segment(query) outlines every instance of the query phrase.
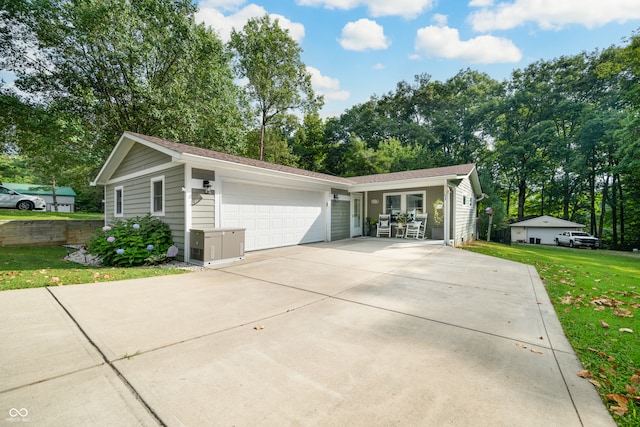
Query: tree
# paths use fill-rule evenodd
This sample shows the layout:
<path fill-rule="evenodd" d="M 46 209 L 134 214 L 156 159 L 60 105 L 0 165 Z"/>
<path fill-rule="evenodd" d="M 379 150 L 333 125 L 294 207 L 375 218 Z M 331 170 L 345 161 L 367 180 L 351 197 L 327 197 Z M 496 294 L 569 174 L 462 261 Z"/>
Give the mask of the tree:
<path fill-rule="evenodd" d="M 321 97 L 316 97 L 311 86 L 311 77 L 301 59 L 301 48 L 290 36 L 287 30 L 280 27 L 277 19 L 273 22 L 267 14 L 262 17 L 250 19 L 244 27 L 242 32 L 232 31 L 229 46 L 236 54 L 236 71 L 239 77 L 248 79 L 247 88 L 250 97 L 254 102 L 259 113 L 260 127 L 260 161 L 264 158 L 265 131 L 268 125 L 277 117 L 295 109 L 302 109 L 306 111 L 317 111 L 322 103 Z"/>
<path fill-rule="evenodd" d="M 91 149 L 96 158 L 95 169 L 103 161 L 123 131 L 133 131 L 178 140 L 185 143 L 234 152 L 242 151 L 245 121 L 240 107 L 243 103 L 239 89 L 233 83 L 233 74 L 230 63 L 231 57 L 216 34 L 202 25 L 196 25 L 193 16 L 196 8 L 190 0 L 97 0 L 88 2 L 55 0 L 4 1 L 0 28 L 11 28 L 0 46 L 0 67 L 17 73 L 16 87 L 28 94 L 25 102 L 58 115 L 77 118 L 83 128 L 83 139 L 74 150 Z M 65 141 L 74 152 L 72 139 Z"/>

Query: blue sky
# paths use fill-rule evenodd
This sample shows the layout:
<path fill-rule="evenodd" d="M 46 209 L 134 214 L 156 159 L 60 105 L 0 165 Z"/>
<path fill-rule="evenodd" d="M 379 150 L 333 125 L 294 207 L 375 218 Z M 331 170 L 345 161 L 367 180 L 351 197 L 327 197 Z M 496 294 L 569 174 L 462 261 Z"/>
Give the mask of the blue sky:
<path fill-rule="evenodd" d="M 303 49 L 302 59 L 312 74 L 314 89 L 326 97 L 322 117 L 339 115 L 351 106 L 365 102 L 373 95 L 381 95 L 394 90 L 399 81 L 413 82 L 414 75 L 427 72 L 435 80 L 445 81 L 463 69 L 469 68 L 483 72 L 498 80 L 506 80 L 514 69 L 522 69 L 532 62 L 625 44 L 624 40 L 640 28 L 640 0 L 195 0 L 200 8 L 195 20 L 207 24 L 217 31 L 223 41 L 227 42 L 232 28 L 241 29 L 249 18 L 270 14 L 286 28 Z M 13 74 L 0 71 L 0 77 L 10 84 L 14 79 Z"/>
<path fill-rule="evenodd" d="M 240 30 L 249 18 L 269 14 L 278 19 L 303 49 L 302 59 L 312 72 L 314 89 L 325 96 L 324 117 L 338 115 L 355 104 L 363 103 L 373 95 L 381 95 L 393 90 L 401 80 L 412 82 L 416 74 L 427 73 L 435 80 L 445 81 L 462 69 L 469 68 L 483 72 L 498 80 L 506 80 L 514 69 L 521 69 L 535 61 L 625 44 L 624 40 L 640 28 L 640 0 L 321 0 L 201 0 L 196 20 L 212 26 L 226 42 L 232 27 Z"/>

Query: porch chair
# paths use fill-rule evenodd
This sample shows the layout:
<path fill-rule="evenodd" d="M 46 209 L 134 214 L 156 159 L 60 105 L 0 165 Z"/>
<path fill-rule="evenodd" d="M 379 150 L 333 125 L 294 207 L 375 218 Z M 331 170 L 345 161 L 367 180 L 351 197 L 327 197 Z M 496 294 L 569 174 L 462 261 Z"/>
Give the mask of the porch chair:
<path fill-rule="evenodd" d="M 425 238 L 425 233 L 428 215 L 429 214 L 425 214 L 423 215 L 417 215 L 416 217 L 416 221 L 420 223 L 420 224 L 416 237 L 416 239 L 424 240 Z"/>
<path fill-rule="evenodd" d="M 404 237 L 407 238 L 416 239 L 418 238 L 418 234 L 421 227 L 421 222 L 419 221 L 411 221 L 413 222 L 408 222 L 406 225 L 406 232 Z"/>
<path fill-rule="evenodd" d="M 376 232 L 377 237 L 381 237 L 381 236 L 386 234 L 389 237 L 391 237 L 391 219 L 389 214 L 380 214 L 377 226 L 377 234 Z"/>

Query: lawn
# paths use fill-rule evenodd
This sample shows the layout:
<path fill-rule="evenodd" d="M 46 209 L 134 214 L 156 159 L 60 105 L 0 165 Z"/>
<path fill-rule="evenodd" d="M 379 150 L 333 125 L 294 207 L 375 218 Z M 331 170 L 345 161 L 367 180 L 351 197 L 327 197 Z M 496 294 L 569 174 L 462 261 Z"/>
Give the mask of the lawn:
<path fill-rule="evenodd" d="M 95 268 L 64 260 L 66 252 L 64 248 L 56 246 L 49 247 L 0 247 L 0 290 L 4 290 L 91 283 L 150 277 L 162 275 L 189 273 L 190 271 L 155 267 L 117 268 L 107 267 Z"/>
<path fill-rule="evenodd" d="M 71 213 L 61 212 L 37 211 L 22 211 L 14 209 L 0 209 L 0 221 L 7 220 L 21 220 L 25 221 L 36 220 L 100 220 L 104 219 L 104 215 L 101 213 L 89 213 L 75 212 Z"/>
<path fill-rule="evenodd" d="M 638 319 L 640 303 L 640 256 L 631 253 L 550 247 L 537 245 L 506 245 L 483 242 L 474 242 L 463 247 L 468 250 L 528 264 L 534 265 L 543 281 L 565 333 L 583 365 L 584 370 L 576 374 L 591 382 L 597 389 L 619 426 L 640 426 L 640 323 Z"/>

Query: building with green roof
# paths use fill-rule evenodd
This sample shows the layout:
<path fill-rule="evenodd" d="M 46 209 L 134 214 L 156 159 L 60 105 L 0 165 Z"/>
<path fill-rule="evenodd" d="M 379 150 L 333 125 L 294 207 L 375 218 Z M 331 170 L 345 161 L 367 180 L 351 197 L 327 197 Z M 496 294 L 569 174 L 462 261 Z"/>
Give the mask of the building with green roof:
<path fill-rule="evenodd" d="M 53 197 L 52 185 L 19 183 L 11 183 L 5 182 L 1 184 L 6 187 L 22 194 L 36 196 L 40 197 L 46 201 L 46 211 L 55 211 Z M 58 209 L 59 212 L 75 212 L 75 201 L 76 193 L 71 187 L 63 186 L 55 186 Z"/>

